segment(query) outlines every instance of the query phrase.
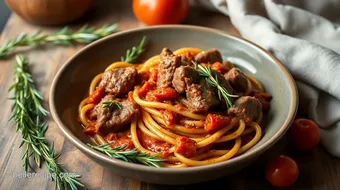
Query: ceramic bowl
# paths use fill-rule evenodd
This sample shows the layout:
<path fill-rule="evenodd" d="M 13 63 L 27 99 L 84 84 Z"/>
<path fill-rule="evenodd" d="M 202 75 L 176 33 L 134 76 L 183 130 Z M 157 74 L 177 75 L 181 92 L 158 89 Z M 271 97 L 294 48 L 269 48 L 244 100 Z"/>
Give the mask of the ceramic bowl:
<path fill-rule="evenodd" d="M 137 179 L 142 181 L 161 184 L 188 184 L 212 180 L 234 172 L 248 165 L 281 138 L 289 127 L 296 114 L 298 103 L 298 97 L 296 87 L 291 75 L 281 63 L 272 55 L 254 43 L 232 36 L 216 30 L 201 27 L 180 25 L 170 25 L 168 26 L 161 26 L 141 28 L 117 33 L 90 44 L 78 52 L 64 64 L 55 77 L 51 87 L 49 103 L 53 118 L 62 132 L 69 141 L 91 159 L 111 170 L 119 175 Z M 138 44 L 143 36 L 147 36 L 148 42 L 147 50 L 143 56 L 147 58 L 160 53 L 163 47 L 167 47 L 173 50 L 183 47 L 194 47 L 204 49 L 217 48 L 222 54 L 225 60 L 229 60 L 246 72 L 256 77 L 264 86 L 267 92 L 272 93 L 271 109 L 262 124 L 264 133 L 262 139 L 253 148 L 241 155 L 224 162 L 204 166 L 184 168 L 155 168 L 126 162 L 111 158 L 90 148 L 86 144 L 90 142 L 90 138 L 82 133 L 83 129 L 77 120 L 77 107 L 85 95 L 94 76 L 104 71 L 107 66 L 113 62 L 119 60 L 121 56 L 125 54 L 126 50 Z"/>

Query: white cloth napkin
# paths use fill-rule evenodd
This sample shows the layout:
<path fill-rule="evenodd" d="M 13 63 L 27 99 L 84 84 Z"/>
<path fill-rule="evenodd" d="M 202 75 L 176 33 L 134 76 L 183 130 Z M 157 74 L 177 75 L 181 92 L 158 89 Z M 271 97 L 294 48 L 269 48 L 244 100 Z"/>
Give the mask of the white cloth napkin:
<path fill-rule="evenodd" d="M 196 4 L 200 4 L 205 6 L 210 9 L 214 7 L 219 11 L 229 16 L 233 25 L 237 28 L 243 37 L 258 44 L 271 52 L 289 69 L 296 81 L 299 92 L 300 100 L 299 110 L 304 112 L 319 125 L 321 132 L 321 142 L 330 153 L 335 156 L 340 157 L 340 26 L 340 0 L 207 0 L 194 0 Z"/>

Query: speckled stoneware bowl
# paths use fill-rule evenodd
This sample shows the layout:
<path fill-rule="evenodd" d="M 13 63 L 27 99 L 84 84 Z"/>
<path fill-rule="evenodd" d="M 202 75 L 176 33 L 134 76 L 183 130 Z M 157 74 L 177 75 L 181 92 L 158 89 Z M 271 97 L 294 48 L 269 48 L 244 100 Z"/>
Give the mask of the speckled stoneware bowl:
<path fill-rule="evenodd" d="M 67 61 L 56 75 L 51 88 L 49 102 L 52 116 L 66 138 L 90 158 L 119 175 L 133 178 L 147 182 L 165 184 L 186 184 L 206 181 L 222 177 L 248 165 L 281 138 L 289 127 L 296 114 L 298 97 L 295 84 L 290 74 L 280 62 L 268 52 L 253 43 L 228 35 L 220 31 L 200 27 L 178 25 L 174 26 L 161 26 L 136 29 L 117 33 L 88 45 Z M 80 102 L 88 90 L 90 82 L 96 74 L 103 72 L 106 67 L 113 62 L 119 60 L 121 56 L 125 54 L 126 50 L 139 43 L 143 36 L 148 36 L 148 45 L 144 57 L 149 57 L 160 53 L 163 47 L 168 47 L 173 50 L 183 47 L 195 47 L 203 49 L 216 48 L 221 52 L 225 60 L 229 60 L 240 67 L 245 71 L 253 75 L 263 83 L 266 91 L 273 95 L 270 112 L 263 122 L 264 135 L 258 144 L 244 154 L 224 162 L 205 166 L 185 168 L 157 168 L 125 162 L 111 158 L 88 147 L 86 143 L 90 142 L 89 138 L 82 133 L 82 128 L 77 120 L 77 109 Z"/>

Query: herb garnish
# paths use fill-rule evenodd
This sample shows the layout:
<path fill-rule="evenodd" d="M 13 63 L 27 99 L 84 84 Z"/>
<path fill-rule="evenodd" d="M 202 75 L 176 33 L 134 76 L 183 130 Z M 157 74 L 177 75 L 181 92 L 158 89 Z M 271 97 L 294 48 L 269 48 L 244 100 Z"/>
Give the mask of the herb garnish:
<path fill-rule="evenodd" d="M 115 108 L 120 109 L 122 109 L 122 107 L 120 103 L 116 101 L 108 101 L 101 103 L 103 104 L 103 108 L 107 108 L 107 109 L 111 110 Z"/>
<path fill-rule="evenodd" d="M 217 88 L 218 96 L 220 100 L 224 99 L 226 103 L 227 107 L 231 107 L 233 103 L 230 97 L 238 97 L 237 95 L 233 95 L 229 93 L 225 87 L 221 86 L 218 80 L 218 77 L 215 73 L 215 77 L 210 67 L 206 66 L 203 66 L 194 61 L 191 62 L 195 65 L 194 66 L 195 70 L 197 70 L 201 76 L 204 76 L 207 82 L 213 87 Z"/>
<path fill-rule="evenodd" d="M 135 63 L 140 55 L 145 51 L 146 39 L 146 37 L 144 36 L 141 41 L 139 45 L 136 48 L 135 46 L 130 49 L 127 50 L 125 57 L 122 56 L 121 59 L 121 61 L 129 63 Z"/>
<path fill-rule="evenodd" d="M 41 102 L 44 99 L 36 88 L 33 80 L 28 70 L 28 65 L 27 58 L 22 55 L 17 55 L 14 63 L 15 69 L 15 83 L 10 87 L 9 91 L 14 91 L 14 95 L 11 99 L 13 103 L 12 109 L 13 113 L 11 120 L 15 120 L 17 129 L 22 135 L 22 141 L 19 147 L 26 146 L 26 150 L 22 158 L 24 162 L 23 166 L 27 172 L 28 169 L 34 170 L 31 164 L 30 158 L 32 157 L 39 168 L 44 160 L 49 172 L 52 178 L 56 183 L 56 187 L 58 190 L 64 187 L 65 189 L 70 188 L 73 190 L 77 189 L 77 186 L 84 186 L 78 180 L 82 175 L 68 173 L 57 161 L 60 155 L 60 154 L 55 155 L 53 143 L 49 146 L 45 137 L 45 133 L 49 127 L 42 119 L 48 115 L 48 111 L 44 109 Z"/>
<path fill-rule="evenodd" d="M 114 24 L 110 26 L 104 26 L 98 29 L 93 28 L 86 25 L 81 28 L 77 31 L 73 32 L 67 27 L 66 27 L 55 33 L 47 35 L 40 35 L 40 31 L 36 32 L 31 35 L 28 35 L 25 33 L 20 34 L 19 36 L 13 39 L 7 41 L 0 49 L 0 58 L 7 56 L 9 52 L 17 47 L 22 46 L 32 46 L 50 43 L 56 44 L 67 45 L 71 45 L 75 42 L 82 43 L 89 43 L 111 34 L 117 31 L 117 24 Z"/>
<path fill-rule="evenodd" d="M 163 159 L 159 158 L 155 156 L 140 152 L 139 150 L 135 148 L 131 150 L 124 150 L 125 148 L 124 146 L 120 147 L 110 148 L 111 144 L 107 144 L 99 145 L 95 146 L 90 144 L 87 145 L 94 149 L 100 152 L 104 153 L 110 157 L 114 158 L 128 162 L 134 163 L 138 163 L 159 168 L 161 167 L 160 163 L 166 161 Z"/>

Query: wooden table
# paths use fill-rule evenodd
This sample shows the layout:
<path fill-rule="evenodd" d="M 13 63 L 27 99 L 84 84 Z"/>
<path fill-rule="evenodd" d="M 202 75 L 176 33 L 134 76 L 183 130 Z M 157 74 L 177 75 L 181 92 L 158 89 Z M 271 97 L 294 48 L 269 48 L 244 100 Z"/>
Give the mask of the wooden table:
<path fill-rule="evenodd" d="M 308 189 L 323 190 L 340 189 L 340 160 L 328 154 L 321 146 L 309 153 L 299 153 L 290 148 L 285 139 L 281 140 L 277 145 L 249 167 L 232 175 L 214 181 L 184 186 L 173 186 L 149 184 L 135 180 L 113 175 L 111 171 L 102 167 L 86 157 L 80 151 L 64 138 L 54 122 L 50 117 L 47 135 L 48 141 L 55 141 L 55 150 L 63 153 L 59 161 L 70 171 L 82 174 L 81 181 L 86 185 L 86 189 L 127 189 L 131 190 L 140 189 L 146 190 L 161 189 L 230 189 L 273 189 L 264 178 L 264 166 L 268 159 L 279 154 L 285 154 L 291 156 L 298 162 L 300 169 L 300 175 L 298 181 L 291 189 Z M 11 63 L 13 59 L 0 61 L 0 132 L 0 189 L 54 189 L 54 183 L 45 178 L 15 178 L 14 176 L 24 171 L 21 158 L 25 149 L 18 149 L 22 137 L 15 132 L 15 126 L 13 122 L 7 122 L 11 115 L 11 102 L 7 99 L 10 95 L 7 90 L 13 81 L 13 67 Z M 31 49 L 22 49 L 21 52 L 28 56 L 31 64 L 31 70 L 39 88 L 42 92 L 45 100 L 48 100 L 50 84 L 56 73 L 63 63 L 82 47 L 81 45 L 73 47 L 47 46 Z M 75 29 L 85 23 L 97 26 L 119 22 L 120 31 L 143 26 L 135 18 L 131 9 L 130 1 L 110 1 L 98 0 L 92 11 L 83 19 L 72 25 Z M 192 9 L 185 24 L 206 26 L 223 30 L 232 35 L 239 36 L 238 32 L 231 24 L 227 16 L 198 9 Z M 12 14 L 0 38 L 0 45 L 9 39 L 13 38 L 22 32 L 32 33 L 40 27 L 27 24 L 16 15 Z M 43 32 L 50 33 L 59 29 L 59 27 L 43 27 Z M 46 167 L 37 171 L 40 173 L 47 172 Z M 48 101 L 44 105 L 48 108 Z"/>

